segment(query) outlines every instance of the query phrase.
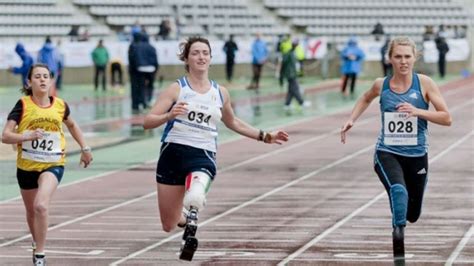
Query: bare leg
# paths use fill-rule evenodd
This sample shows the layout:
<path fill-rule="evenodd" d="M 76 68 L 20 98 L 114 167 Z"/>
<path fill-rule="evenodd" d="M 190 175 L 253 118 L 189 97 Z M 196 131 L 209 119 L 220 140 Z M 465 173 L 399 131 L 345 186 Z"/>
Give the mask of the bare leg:
<path fill-rule="evenodd" d="M 21 189 L 21 193 L 23 201 L 26 211 L 26 218 L 30 233 L 31 233 L 33 242 L 35 242 L 36 241 L 35 236 L 34 224 L 35 218 L 34 205 L 34 201 L 38 191 L 38 189 L 29 189 L 27 190 Z"/>
<path fill-rule="evenodd" d="M 34 239 L 36 240 L 37 246 L 36 253 L 43 253 L 45 245 L 47 231 L 48 229 L 49 211 L 49 207 L 52 196 L 58 186 L 58 182 L 55 176 L 50 172 L 44 172 L 39 176 L 38 183 L 39 187 L 34 202 L 34 211 L 35 215 L 34 222 L 34 229 L 35 235 Z"/>
<path fill-rule="evenodd" d="M 157 183 L 157 191 L 158 203 L 162 227 L 165 232 L 170 232 L 176 227 L 178 223 L 182 223 L 183 215 L 182 216 L 183 200 L 185 192 L 185 186 L 166 185 Z"/>

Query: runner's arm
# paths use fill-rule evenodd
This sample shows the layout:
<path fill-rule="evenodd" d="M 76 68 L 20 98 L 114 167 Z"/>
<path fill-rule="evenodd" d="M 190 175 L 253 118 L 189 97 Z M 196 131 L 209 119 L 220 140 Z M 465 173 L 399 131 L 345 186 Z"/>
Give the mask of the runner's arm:
<path fill-rule="evenodd" d="M 81 154 L 80 163 L 83 164 L 84 168 L 86 168 L 92 161 L 92 154 L 89 147 L 87 146 L 82 132 L 78 125 L 73 118 L 69 115 L 67 119 L 63 120 L 64 124 L 67 126 L 69 131 L 76 142 L 80 145 L 81 149 Z"/>
<path fill-rule="evenodd" d="M 341 128 L 341 142 L 345 144 L 346 136 L 346 132 L 351 129 L 355 122 L 362 114 L 368 107 L 373 100 L 380 95 L 381 88 L 383 83 L 383 78 L 378 78 L 374 83 L 370 89 L 361 96 L 355 105 L 351 113 L 350 117 Z"/>
<path fill-rule="evenodd" d="M 186 104 L 182 103 L 175 104 L 178 98 L 180 89 L 178 83 L 173 83 L 164 91 L 160 94 L 158 99 L 153 107 L 149 113 L 145 116 L 143 128 L 146 129 L 150 129 L 158 127 L 179 115 L 187 113 Z"/>
<path fill-rule="evenodd" d="M 2 143 L 9 144 L 17 144 L 22 142 L 25 141 L 33 140 L 42 138 L 43 134 L 44 131 L 41 129 L 37 129 L 33 131 L 22 133 L 24 134 L 17 133 L 16 130 L 17 122 L 14 120 L 8 120 L 4 127 L 4 129 L 2 133 Z"/>

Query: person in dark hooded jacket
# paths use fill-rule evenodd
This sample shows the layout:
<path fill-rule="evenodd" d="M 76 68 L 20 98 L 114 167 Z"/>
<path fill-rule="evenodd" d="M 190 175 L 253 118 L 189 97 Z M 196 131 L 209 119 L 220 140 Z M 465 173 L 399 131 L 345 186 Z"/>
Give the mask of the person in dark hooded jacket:
<path fill-rule="evenodd" d="M 143 106 L 143 108 L 147 108 L 150 104 L 151 99 L 153 95 L 153 84 L 155 81 L 155 77 L 158 70 L 158 57 L 156 53 L 156 49 L 150 44 L 148 35 L 142 33 L 141 35 L 140 41 L 137 43 L 135 52 L 137 72 L 138 72 L 137 81 L 139 92 L 139 101 Z"/>
<path fill-rule="evenodd" d="M 21 74 L 22 76 L 22 85 L 23 87 L 27 85 L 27 81 L 28 79 L 27 75 L 30 68 L 33 64 L 33 59 L 31 55 L 26 51 L 23 45 L 24 44 L 18 43 L 15 48 L 15 51 L 21 59 L 23 64 L 19 67 L 10 67 L 8 70 L 14 74 Z"/>
<path fill-rule="evenodd" d="M 131 95 L 132 113 L 138 113 L 139 111 L 140 98 L 143 98 L 143 92 L 139 88 L 138 81 L 137 58 L 137 47 L 140 41 L 141 33 L 134 33 L 132 38 L 133 38 L 128 50 L 128 68 L 129 76 L 131 87 Z"/>

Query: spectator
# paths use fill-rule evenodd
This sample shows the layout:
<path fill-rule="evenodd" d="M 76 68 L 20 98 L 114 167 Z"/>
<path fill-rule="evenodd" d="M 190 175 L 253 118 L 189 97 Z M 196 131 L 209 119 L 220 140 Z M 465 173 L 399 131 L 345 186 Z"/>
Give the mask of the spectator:
<path fill-rule="evenodd" d="M 290 111 L 290 105 L 293 98 L 295 98 L 301 106 L 311 106 L 310 102 L 304 101 L 300 91 L 300 87 L 297 80 L 297 69 L 296 67 L 297 63 L 295 52 L 299 42 L 295 41 L 292 44 L 292 49 L 283 55 L 282 66 L 282 72 L 283 78 L 286 78 L 288 82 L 288 90 L 285 102 L 285 107 L 284 105 L 286 111 Z"/>
<path fill-rule="evenodd" d="M 53 80 L 52 84 L 50 88 L 51 90 L 50 94 L 53 96 L 56 96 L 56 93 L 55 80 L 57 76 L 58 72 L 58 61 L 56 49 L 52 43 L 50 36 L 47 36 L 44 43 L 43 47 L 39 50 L 38 54 L 37 63 L 39 63 L 47 65 L 51 74 Z"/>
<path fill-rule="evenodd" d="M 99 40 L 98 44 L 91 54 L 93 62 L 95 67 L 94 84 L 94 89 L 96 92 L 98 88 L 99 76 L 102 76 L 102 88 L 104 92 L 106 89 L 106 67 L 108 63 L 109 59 L 109 54 L 107 49 L 103 44 L 103 40 Z"/>
<path fill-rule="evenodd" d="M 233 75 L 233 70 L 235 62 L 235 55 L 238 50 L 238 46 L 237 45 L 234 41 L 233 39 L 233 35 L 231 34 L 227 42 L 225 42 L 223 49 L 226 55 L 226 77 L 228 82 L 231 83 Z"/>
<path fill-rule="evenodd" d="M 449 51 L 449 47 L 447 43 L 445 38 L 440 35 L 435 39 L 435 41 L 436 47 L 438 51 L 438 66 L 439 74 L 441 78 L 444 78 L 446 71 L 446 55 Z"/>
<path fill-rule="evenodd" d="M 360 71 L 361 71 L 362 63 L 365 57 L 364 53 L 358 46 L 356 37 L 351 37 L 348 42 L 346 46 L 343 50 L 341 54 L 342 63 L 342 67 L 341 71 L 343 75 L 343 81 L 341 90 L 343 95 L 345 96 L 349 95 L 346 92 L 346 86 L 349 78 L 351 81 L 351 89 L 350 87 L 351 96 L 354 97 L 355 87 L 357 76 Z"/>
<path fill-rule="evenodd" d="M 283 71 L 282 62 L 281 62 L 283 57 L 286 53 L 290 52 L 292 48 L 292 42 L 290 36 L 288 34 L 284 36 L 278 42 L 277 46 L 280 58 L 279 66 L 278 67 L 279 79 L 279 83 L 280 87 L 283 87 L 284 83 Z"/>
<path fill-rule="evenodd" d="M 171 31 L 171 27 L 170 22 L 168 19 L 163 19 L 165 20 L 162 20 L 160 25 L 159 28 L 158 37 L 163 40 L 168 40 Z"/>
<path fill-rule="evenodd" d="M 77 25 L 72 25 L 70 30 L 68 34 L 69 37 L 70 35 L 70 40 L 71 42 L 78 41 L 79 33 L 79 26 Z"/>
<path fill-rule="evenodd" d="M 142 28 L 140 24 L 139 20 L 136 20 L 134 24 L 131 29 L 131 32 L 132 38 L 134 34 L 139 33 L 142 31 Z"/>
<path fill-rule="evenodd" d="M 61 90 L 62 85 L 62 81 L 64 66 L 64 53 L 61 47 L 61 40 L 58 40 L 57 42 L 56 51 L 57 55 L 56 56 L 57 60 L 58 70 L 56 81 L 56 88 L 57 90 Z"/>
<path fill-rule="evenodd" d="M 390 43 L 390 36 L 388 35 L 387 34 L 385 42 L 381 49 L 381 62 L 383 70 L 384 76 L 391 75 L 392 71 L 392 66 L 389 60 L 388 55 L 388 50 Z"/>
<path fill-rule="evenodd" d="M 433 26 L 429 25 L 425 25 L 425 30 L 423 34 L 423 41 L 429 41 L 434 39 L 434 33 Z"/>
<path fill-rule="evenodd" d="M 132 102 L 131 100 L 132 110 L 132 114 L 139 114 L 139 105 L 143 102 L 144 96 L 143 89 L 139 87 L 138 81 L 138 77 L 137 54 L 137 47 L 141 39 L 141 33 L 135 33 L 133 36 L 132 41 L 129 47 L 128 52 L 128 58 L 129 64 L 128 68 L 131 87 L 131 94 Z"/>
<path fill-rule="evenodd" d="M 263 66 L 266 61 L 268 57 L 268 53 L 267 46 L 266 42 L 261 39 L 261 34 L 257 33 L 256 38 L 252 45 L 251 49 L 252 55 L 252 60 L 253 76 L 251 84 L 248 87 L 248 89 L 255 89 L 258 91 L 259 87 L 259 83 Z"/>
<path fill-rule="evenodd" d="M 440 25 L 439 26 L 438 31 L 436 35 L 436 38 L 441 37 L 446 38 L 447 36 L 447 34 L 445 30 L 445 26 L 442 24 Z"/>
<path fill-rule="evenodd" d="M 304 74 L 304 68 L 303 70 L 305 56 L 305 52 L 303 46 L 298 42 L 300 41 L 296 40 L 292 42 L 297 44 L 297 45 L 294 49 L 294 53 L 297 61 L 296 66 L 297 73 L 299 77 L 302 77 Z"/>
<path fill-rule="evenodd" d="M 372 30 L 371 34 L 375 36 L 375 40 L 378 41 L 380 40 L 380 37 L 384 35 L 384 31 L 383 26 L 380 22 L 377 22 L 375 25 L 373 30 Z"/>
<path fill-rule="evenodd" d="M 123 65 L 122 61 L 118 58 L 114 58 L 110 61 L 111 79 L 111 84 L 113 87 L 120 86 L 118 85 L 123 86 Z"/>
<path fill-rule="evenodd" d="M 136 62 L 137 72 L 137 82 L 139 90 L 141 91 L 139 101 L 143 105 L 143 109 L 149 108 L 153 94 L 155 77 L 159 67 L 156 49 L 149 43 L 149 36 L 141 32 L 140 36 L 140 40 L 137 44 L 135 51 Z"/>
<path fill-rule="evenodd" d="M 19 67 L 9 67 L 9 71 L 14 74 L 21 74 L 22 78 L 22 87 L 28 86 L 27 85 L 28 76 L 28 72 L 30 68 L 33 64 L 33 59 L 31 55 L 26 51 L 22 43 L 17 43 L 16 48 L 15 46 L 15 51 L 21 59 L 23 64 Z"/>
<path fill-rule="evenodd" d="M 81 33 L 79 38 L 78 41 L 83 42 L 89 41 L 90 35 L 90 34 L 87 28 L 85 29 L 83 29 L 85 30 Z"/>

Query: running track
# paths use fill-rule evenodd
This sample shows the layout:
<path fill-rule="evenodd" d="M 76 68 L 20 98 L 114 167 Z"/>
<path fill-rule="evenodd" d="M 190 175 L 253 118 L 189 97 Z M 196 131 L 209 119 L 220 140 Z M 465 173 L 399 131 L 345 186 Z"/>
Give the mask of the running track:
<path fill-rule="evenodd" d="M 378 105 L 374 102 L 350 133 L 346 145 L 339 144 L 339 128 L 348 116 L 348 111 L 328 116 L 304 120 L 284 127 L 290 134 L 291 141 L 280 147 L 258 144 L 248 138 L 221 144 L 218 159 L 219 173 L 208 197 L 208 206 L 200 216 L 200 228 L 198 234 L 200 247 L 192 264 L 177 260 L 181 231 L 165 234 L 161 230 L 156 203 L 154 176 L 155 161 L 124 171 L 120 171 L 59 189 L 53 201 L 47 255 L 49 265 L 215 265 L 392 265 L 390 217 L 387 196 L 372 169 L 372 157 L 374 144 L 379 128 Z M 450 128 L 430 124 L 430 174 L 422 218 L 415 224 L 410 224 L 406 230 L 407 265 L 474 265 L 473 212 L 473 103 L 473 78 L 443 86 L 443 93 L 450 107 L 454 122 Z M 0 265 L 24 265 L 30 263 L 29 239 L 21 201 L 17 200 L 0 204 Z"/>

